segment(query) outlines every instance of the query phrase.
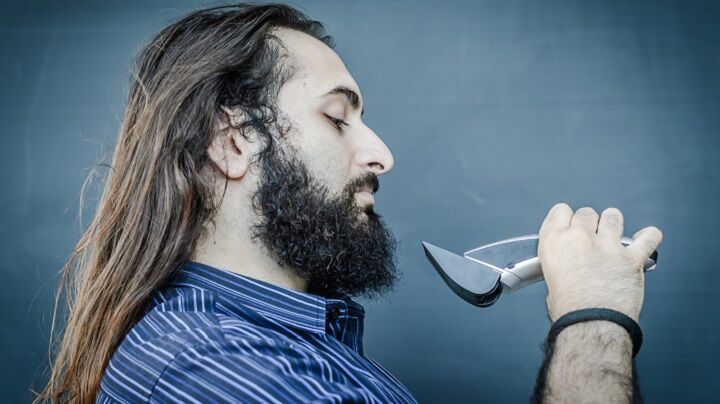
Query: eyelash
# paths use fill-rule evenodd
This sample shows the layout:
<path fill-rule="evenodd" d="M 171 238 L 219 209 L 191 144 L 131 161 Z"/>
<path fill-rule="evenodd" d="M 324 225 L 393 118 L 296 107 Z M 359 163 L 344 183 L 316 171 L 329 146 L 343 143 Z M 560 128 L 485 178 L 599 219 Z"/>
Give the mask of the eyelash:
<path fill-rule="evenodd" d="M 348 126 L 350 125 L 346 122 L 340 119 L 338 119 L 328 115 L 325 116 L 341 131 L 343 130 L 342 127 L 344 126 Z"/>

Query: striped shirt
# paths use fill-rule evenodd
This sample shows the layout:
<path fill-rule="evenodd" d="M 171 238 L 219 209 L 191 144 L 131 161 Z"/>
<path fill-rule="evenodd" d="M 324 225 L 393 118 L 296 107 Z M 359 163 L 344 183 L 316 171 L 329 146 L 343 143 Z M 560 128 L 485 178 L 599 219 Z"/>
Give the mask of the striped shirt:
<path fill-rule="evenodd" d="M 157 290 L 145 314 L 124 338 L 105 370 L 96 402 L 191 402 L 195 403 L 240 402 L 415 402 L 413 396 L 399 381 L 362 351 L 364 308 L 344 294 L 328 298 L 284 288 L 224 270 L 190 261 L 171 280 Z"/>

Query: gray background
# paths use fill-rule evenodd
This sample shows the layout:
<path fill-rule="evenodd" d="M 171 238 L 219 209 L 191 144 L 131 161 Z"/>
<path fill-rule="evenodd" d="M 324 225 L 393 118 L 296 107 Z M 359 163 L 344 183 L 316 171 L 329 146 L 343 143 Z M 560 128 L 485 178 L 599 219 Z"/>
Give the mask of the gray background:
<path fill-rule="evenodd" d="M 720 6 L 718 2 L 684 1 L 472 1 L 310 1 L 296 3 L 325 24 L 338 43 L 337 50 L 365 94 L 367 123 L 382 136 L 396 156 L 396 169 L 381 179 L 378 207 L 401 240 L 400 264 L 405 276 L 395 294 L 367 305 L 366 351 L 403 381 L 422 402 L 524 402 L 529 397 L 541 358 L 540 345 L 549 327 L 544 305 L 545 284 L 538 284 L 503 298 L 490 309 L 478 309 L 453 296 L 424 258 L 419 242 L 426 239 L 458 252 L 490 241 L 537 232 L 549 207 L 562 200 L 574 207 L 620 208 L 625 215 L 627 236 L 650 224 L 665 232 L 657 272 L 648 276 L 642 324 L 646 339 L 638 359 L 642 389 L 648 402 L 710 401 L 718 395 L 720 272 L 713 258 L 719 239 L 718 198 L 720 194 Z M 186 11 L 213 3 L 153 1 L 84 3 L 5 1 L 0 9 L 0 153 L 0 249 L 3 286 L 0 301 L 0 402 L 27 402 L 30 383 L 42 381 L 57 272 L 81 233 L 78 217 L 80 187 L 93 162 L 108 161 L 124 106 L 130 59 L 153 33 Z M 84 223 L 92 212 L 98 189 L 91 186 Z"/>

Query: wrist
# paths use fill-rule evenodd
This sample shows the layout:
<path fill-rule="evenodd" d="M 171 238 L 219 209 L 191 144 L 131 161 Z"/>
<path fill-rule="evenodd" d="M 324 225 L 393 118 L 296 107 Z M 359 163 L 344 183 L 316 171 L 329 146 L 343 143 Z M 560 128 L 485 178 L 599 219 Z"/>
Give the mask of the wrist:
<path fill-rule="evenodd" d="M 593 320 L 569 325 L 560 332 L 556 338 L 555 345 L 559 348 L 570 346 L 569 342 L 579 343 L 580 347 L 590 343 L 597 344 L 601 344 L 610 350 L 628 357 L 632 356 L 633 345 L 629 333 L 621 326 L 611 321 L 603 320 Z"/>
<path fill-rule="evenodd" d="M 566 314 L 557 319 L 552 325 L 549 331 L 547 340 L 547 344 L 551 349 L 555 344 L 559 336 L 567 329 L 580 324 L 585 324 L 600 323 L 593 326 L 583 327 L 576 327 L 576 330 L 581 330 L 590 337 L 603 344 L 610 344 L 616 341 L 622 345 L 625 341 L 629 339 L 632 356 L 636 356 L 640 349 L 643 339 L 642 331 L 636 321 L 623 313 L 612 309 L 598 307 L 578 310 Z M 578 333 L 579 331 L 566 333 L 572 335 Z M 566 335 L 563 340 L 567 339 Z"/>
<path fill-rule="evenodd" d="M 632 393 L 628 393 L 632 387 L 633 379 L 632 367 L 633 343 L 629 333 L 621 325 L 608 320 L 598 319 L 587 319 L 589 320 L 570 324 L 558 331 L 554 340 L 550 337 L 555 329 L 551 327 L 546 346 L 547 362 L 547 375 L 546 388 L 542 393 L 547 402 L 561 401 L 566 402 L 580 402 L 587 401 L 589 397 L 615 397 L 606 401 L 618 402 L 620 398 L 632 399 Z"/>
<path fill-rule="evenodd" d="M 621 300 L 623 299 L 616 298 L 611 302 L 606 301 L 609 299 L 591 299 L 587 298 L 580 301 L 570 301 L 567 299 L 552 299 L 548 298 L 548 312 L 553 323 L 563 316 L 574 311 L 590 309 L 602 307 L 619 312 L 629 317 L 636 322 L 639 322 L 639 317 L 641 309 L 642 303 L 628 302 Z M 553 302 L 558 302 L 555 304 L 550 304 Z"/>

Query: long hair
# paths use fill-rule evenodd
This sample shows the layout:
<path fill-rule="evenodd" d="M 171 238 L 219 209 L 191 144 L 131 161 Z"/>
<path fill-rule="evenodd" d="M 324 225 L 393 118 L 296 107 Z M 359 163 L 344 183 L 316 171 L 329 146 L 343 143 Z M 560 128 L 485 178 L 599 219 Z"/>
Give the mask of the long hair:
<path fill-rule="evenodd" d="M 235 127 L 243 131 L 251 129 L 262 135 L 264 147 L 259 156 L 273 148 L 273 126 L 277 121 L 276 99 L 279 89 L 292 75 L 282 44 L 273 33 L 273 28 L 284 27 L 307 33 L 332 47 L 332 39 L 326 35 L 323 26 L 292 7 L 280 4 L 237 4 L 204 9 L 191 13 L 159 32 L 139 54 L 133 67 L 128 100 L 110 170 L 94 217 L 64 265 L 55 303 L 51 334 L 51 355 L 54 359 L 49 381 L 34 401 L 89 403 L 95 400 L 105 368 L 124 337 L 143 314 L 154 291 L 189 258 L 199 238 L 203 237 L 218 207 L 218 199 L 211 179 L 202 176 L 200 170 L 208 161 L 207 152 L 218 120 L 229 121 L 220 107 L 240 108 L 246 119 Z M 62 338 L 53 338 L 58 303 L 64 290 L 68 309 Z"/>

